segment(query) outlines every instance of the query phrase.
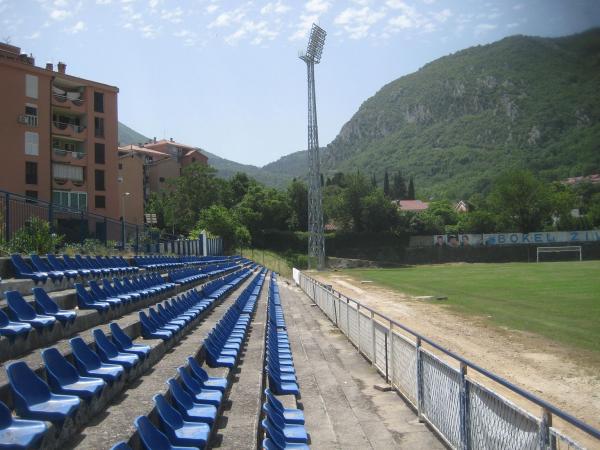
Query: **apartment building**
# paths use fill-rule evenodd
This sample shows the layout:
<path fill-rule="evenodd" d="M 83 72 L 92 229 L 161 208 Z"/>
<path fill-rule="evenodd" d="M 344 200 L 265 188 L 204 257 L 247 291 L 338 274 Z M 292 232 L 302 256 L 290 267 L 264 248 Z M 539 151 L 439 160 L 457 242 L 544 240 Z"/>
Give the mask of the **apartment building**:
<path fill-rule="evenodd" d="M 20 47 L 0 43 L 0 137 L 0 189 L 72 208 L 118 219 L 121 215 L 118 181 L 117 124 L 117 100 L 118 88 L 67 74 L 65 63 L 58 63 L 56 71 L 52 64 L 46 64 L 45 68 L 37 67 L 33 57 L 22 53 Z"/>

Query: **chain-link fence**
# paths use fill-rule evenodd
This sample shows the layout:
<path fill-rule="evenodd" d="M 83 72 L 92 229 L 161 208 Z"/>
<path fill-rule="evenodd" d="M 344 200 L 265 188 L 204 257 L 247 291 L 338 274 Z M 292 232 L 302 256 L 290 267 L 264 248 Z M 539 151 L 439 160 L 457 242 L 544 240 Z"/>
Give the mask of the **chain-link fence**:
<path fill-rule="evenodd" d="M 444 348 L 395 321 L 294 269 L 294 279 L 300 287 L 373 365 L 402 397 L 415 409 L 420 419 L 429 425 L 449 447 L 457 449 L 505 449 L 582 450 L 583 446 L 553 426 L 552 418 L 560 419 L 571 435 L 576 434 L 596 448 L 600 448 L 600 431 L 582 422 L 532 394 Z M 513 402 L 493 389 L 498 384 L 519 402 L 527 403 L 542 411 L 539 417 Z"/>

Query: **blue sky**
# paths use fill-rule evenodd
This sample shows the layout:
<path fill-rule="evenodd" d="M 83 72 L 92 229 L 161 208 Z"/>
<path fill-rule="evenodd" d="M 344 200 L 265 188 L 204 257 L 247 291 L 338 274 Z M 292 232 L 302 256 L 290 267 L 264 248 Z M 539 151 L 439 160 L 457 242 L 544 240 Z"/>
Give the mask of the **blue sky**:
<path fill-rule="evenodd" d="M 329 144 L 362 103 L 386 83 L 416 70 L 429 61 L 469 46 L 488 43 L 513 34 L 557 36 L 578 32 L 600 24 L 600 0 L 499 0 L 493 1 L 445 0 L 254 0 L 250 1 L 204 0 L 0 0 L 0 37 L 36 57 L 37 64 L 67 62 L 67 73 L 119 86 L 119 120 L 150 137 L 169 138 L 200 147 L 224 157 L 240 162 L 262 165 L 306 146 L 306 76 L 304 63 L 297 58 L 298 50 L 305 47 L 311 23 L 318 22 L 328 33 L 322 61 L 316 70 L 320 145 Z"/>

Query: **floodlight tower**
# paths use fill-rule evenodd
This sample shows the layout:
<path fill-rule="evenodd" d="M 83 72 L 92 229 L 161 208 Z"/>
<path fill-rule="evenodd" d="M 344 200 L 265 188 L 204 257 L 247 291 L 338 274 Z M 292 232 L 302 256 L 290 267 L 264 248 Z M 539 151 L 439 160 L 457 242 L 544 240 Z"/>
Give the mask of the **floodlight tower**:
<path fill-rule="evenodd" d="M 308 94 L 308 148 L 309 170 L 308 215 L 309 231 L 308 258 L 309 268 L 314 268 L 316 262 L 316 270 L 322 270 L 325 265 L 325 246 L 322 201 L 319 147 L 315 88 L 314 65 L 320 62 L 326 36 L 326 32 L 317 25 L 313 23 L 308 44 L 306 51 L 298 56 L 307 64 Z"/>

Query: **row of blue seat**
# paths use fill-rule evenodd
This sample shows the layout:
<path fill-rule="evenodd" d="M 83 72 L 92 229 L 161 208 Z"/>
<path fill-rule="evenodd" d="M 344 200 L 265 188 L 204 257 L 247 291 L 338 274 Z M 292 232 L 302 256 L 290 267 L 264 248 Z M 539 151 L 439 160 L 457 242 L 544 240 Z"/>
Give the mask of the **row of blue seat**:
<path fill-rule="evenodd" d="M 135 277 L 124 277 L 121 279 L 113 278 L 112 285 L 108 279 L 102 279 L 102 287 L 94 280 L 88 281 L 89 290 L 86 290 L 82 283 L 75 283 L 78 305 L 82 309 L 93 309 L 103 312 L 136 302 L 149 297 L 162 294 L 170 291 L 177 287 L 175 283 L 165 281 L 159 274 L 151 273 Z"/>
<path fill-rule="evenodd" d="M 0 336 L 8 336 L 10 340 L 21 335 L 25 336 L 34 328 L 41 332 L 47 328 L 52 328 L 57 321 L 61 323 L 65 327 L 74 322 L 76 318 L 76 311 L 70 310 L 61 310 L 58 306 L 41 287 L 36 287 L 32 289 L 35 301 L 35 308 L 30 305 L 22 296 L 18 291 L 5 291 L 4 295 L 7 301 L 10 318 L 0 309 Z"/>
<path fill-rule="evenodd" d="M 63 279 L 74 280 L 78 277 L 82 277 L 86 278 L 90 276 L 96 277 L 110 275 L 123 275 L 139 272 L 139 267 L 130 266 L 123 257 L 111 256 L 101 257 L 103 256 L 89 256 L 85 257 L 77 255 L 73 258 L 65 254 L 62 261 L 54 254 L 47 254 L 47 258 L 45 262 L 39 255 L 34 254 L 30 255 L 31 265 L 24 260 L 19 254 L 11 254 L 11 260 L 17 278 L 27 278 L 32 279 L 36 283 L 40 282 L 45 283 L 49 277 L 54 282 L 60 283 Z"/>
<path fill-rule="evenodd" d="M 149 355 L 150 347 L 139 344 L 134 344 L 130 337 L 115 323 L 110 323 L 111 338 L 107 337 L 101 329 L 94 329 L 92 333 L 95 341 L 95 352 L 79 336 L 70 340 L 75 366 L 55 348 L 44 349 L 41 353 L 46 375 L 46 382 L 23 362 L 13 362 L 6 367 L 7 374 L 15 409 L 18 415 L 25 420 L 13 418 L 9 409 L 0 401 L 0 448 L 30 448 L 38 444 L 48 428 L 44 421 L 52 422 L 58 427 L 62 426 L 66 419 L 75 415 L 84 401 L 91 403 L 100 396 L 106 386 L 119 380 L 125 372 L 129 372 Z"/>
<path fill-rule="evenodd" d="M 209 277 L 209 274 L 201 272 L 196 268 L 187 268 L 183 269 L 175 270 L 169 273 L 169 277 L 170 281 L 185 285 L 187 284 L 194 283 L 198 281 L 203 280 Z"/>
<path fill-rule="evenodd" d="M 279 449 L 307 449 L 308 437 L 304 424 L 304 417 L 302 411 L 295 409 L 286 409 L 271 392 L 280 395 L 292 394 L 298 397 L 300 393 L 295 372 L 290 344 L 275 274 L 271 278 L 269 290 L 266 338 L 265 366 L 270 388 L 265 391 L 265 401 L 262 407 L 264 418 L 261 423 L 266 435 L 263 441 L 263 448 L 268 450 Z"/>
<path fill-rule="evenodd" d="M 139 316 L 143 337 L 150 339 L 159 339 L 168 340 L 182 328 L 185 324 L 181 319 L 177 319 L 178 314 L 188 315 L 193 314 L 197 316 L 210 307 L 215 301 L 223 296 L 250 275 L 249 269 L 243 269 L 228 275 L 223 279 L 209 283 L 200 290 L 196 289 L 187 292 L 164 302 L 164 305 L 158 305 L 156 311 L 152 307 L 148 309 L 148 313 L 140 311 Z"/>
<path fill-rule="evenodd" d="M 168 395 L 157 394 L 153 398 L 158 419 L 159 428 L 146 416 L 138 416 L 134 422 L 142 444 L 147 449 L 171 449 L 204 448 L 208 441 L 211 429 L 215 424 L 223 393 L 228 389 L 228 380 L 224 378 L 210 377 L 197 361 L 191 355 L 187 360 L 187 367 L 179 367 L 177 371 L 179 380 L 171 378 L 166 382 L 169 387 Z M 197 290 L 190 291 L 189 295 L 201 300 L 200 305 L 209 304 L 220 298 L 252 274 L 251 270 L 245 269 L 238 273 L 231 274 L 224 280 L 216 280 L 203 288 L 204 299 Z M 243 296 L 245 304 L 249 297 L 247 287 L 228 311 L 232 311 Z M 130 446 L 123 441 L 113 446 L 111 450 L 131 450 Z M 250 284 L 253 293 L 257 281 L 265 278 L 261 272 Z M 185 321 L 185 315 L 174 316 L 174 320 Z M 163 328 L 164 335 L 168 335 L 172 330 L 168 328 Z M 177 326 L 177 322 L 172 322 L 168 324 Z M 213 330 L 219 327 L 218 323 Z"/>
<path fill-rule="evenodd" d="M 204 346 L 206 351 L 206 361 L 210 367 L 231 367 L 235 366 L 242 344 L 245 339 L 251 319 L 251 315 L 255 309 L 258 296 L 263 285 L 266 274 L 266 269 L 263 269 L 244 290 L 242 293 L 207 336 L 204 342 Z"/>

